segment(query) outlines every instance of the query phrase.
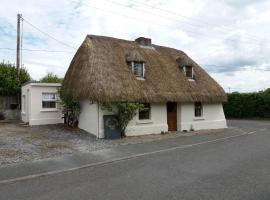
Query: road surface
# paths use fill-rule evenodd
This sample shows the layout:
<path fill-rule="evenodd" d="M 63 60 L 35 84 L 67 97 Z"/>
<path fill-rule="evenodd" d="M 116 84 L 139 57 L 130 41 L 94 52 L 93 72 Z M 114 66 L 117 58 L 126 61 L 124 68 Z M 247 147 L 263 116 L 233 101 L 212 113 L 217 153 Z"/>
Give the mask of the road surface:
<path fill-rule="evenodd" d="M 62 173 L 10 183 L 0 184 L 0 200 L 16 199 L 25 200 L 35 200 L 39 199 L 44 200 L 81 200 L 85 199 L 92 200 L 98 199 L 103 200 L 126 200 L 130 199 L 161 200 L 166 199 L 189 200 L 213 200 L 229 200 L 239 199 L 248 200 L 270 200 L 270 121 L 231 121 L 230 126 L 239 127 L 248 134 L 225 140 L 220 140 L 193 146 L 166 151 L 159 152 L 98 166 L 81 169 L 70 172 Z"/>

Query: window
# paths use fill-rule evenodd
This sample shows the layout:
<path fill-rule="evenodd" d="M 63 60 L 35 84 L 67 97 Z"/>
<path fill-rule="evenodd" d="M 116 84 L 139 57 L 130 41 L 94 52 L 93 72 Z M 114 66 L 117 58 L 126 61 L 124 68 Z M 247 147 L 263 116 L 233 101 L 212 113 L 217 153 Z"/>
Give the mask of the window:
<path fill-rule="evenodd" d="M 191 79 L 195 78 L 194 77 L 193 72 L 193 67 L 191 66 L 184 66 L 183 69 L 185 76 Z"/>
<path fill-rule="evenodd" d="M 56 94 L 54 93 L 42 93 L 42 108 L 56 108 Z"/>
<path fill-rule="evenodd" d="M 150 114 L 151 108 L 149 103 L 143 103 L 143 107 L 139 112 L 139 120 L 143 120 L 150 119 Z"/>
<path fill-rule="evenodd" d="M 195 111 L 195 117 L 201 117 L 203 113 L 202 114 L 203 110 L 202 103 L 200 102 L 196 102 L 194 103 Z"/>
<path fill-rule="evenodd" d="M 134 73 L 136 76 L 137 77 L 143 77 L 143 63 L 135 62 L 134 63 Z"/>
<path fill-rule="evenodd" d="M 144 78 L 144 63 L 142 62 L 137 62 L 133 61 L 131 62 L 127 62 L 128 66 L 129 69 L 134 73 L 137 78 Z"/>

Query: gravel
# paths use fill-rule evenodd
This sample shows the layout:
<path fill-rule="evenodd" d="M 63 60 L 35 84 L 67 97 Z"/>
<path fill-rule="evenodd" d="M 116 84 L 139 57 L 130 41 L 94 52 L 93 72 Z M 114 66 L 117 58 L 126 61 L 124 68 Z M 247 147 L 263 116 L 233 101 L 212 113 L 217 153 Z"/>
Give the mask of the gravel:
<path fill-rule="evenodd" d="M 0 121 L 0 166 L 2 166 L 14 163 L 33 160 L 56 157 L 77 152 L 85 153 L 102 149 L 114 147 L 120 145 L 126 145 L 140 143 L 151 142 L 170 138 L 190 136 L 212 132 L 223 131 L 221 130 L 207 131 L 179 132 L 173 132 L 162 134 L 164 135 L 159 134 L 142 136 L 130 137 L 114 140 L 96 139 L 96 137 L 80 129 L 69 127 L 63 124 L 51 125 L 29 126 L 23 124 L 19 122 L 4 123 Z"/>

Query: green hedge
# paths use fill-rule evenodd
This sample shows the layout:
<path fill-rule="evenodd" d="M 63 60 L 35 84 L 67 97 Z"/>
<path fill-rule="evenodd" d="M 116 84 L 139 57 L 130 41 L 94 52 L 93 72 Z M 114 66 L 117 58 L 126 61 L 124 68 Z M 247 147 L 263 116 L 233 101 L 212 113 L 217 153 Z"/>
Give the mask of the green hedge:
<path fill-rule="evenodd" d="M 240 93 L 236 92 L 227 94 L 228 98 L 228 102 L 224 104 L 224 108 L 225 116 L 228 118 L 270 118 L 270 88 L 266 89 L 268 90 L 258 92 L 250 93 Z"/>

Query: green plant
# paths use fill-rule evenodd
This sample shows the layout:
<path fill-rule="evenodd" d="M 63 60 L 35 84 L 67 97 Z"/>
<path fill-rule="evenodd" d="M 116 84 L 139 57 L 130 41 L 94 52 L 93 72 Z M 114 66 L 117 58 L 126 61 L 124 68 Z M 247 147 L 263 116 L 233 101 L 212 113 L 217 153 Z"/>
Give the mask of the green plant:
<path fill-rule="evenodd" d="M 40 79 L 40 82 L 47 83 L 61 83 L 63 82 L 63 78 L 58 77 L 57 75 L 50 72 L 50 73 L 47 74 L 47 75 Z"/>
<path fill-rule="evenodd" d="M 61 101 L 60 102 L 61 106 L 62 104 L 64 115 L 64 123 L 70 125 L 68 126 L 77 127 L 78 125 L 78 118 L 80 114 L 80 106 L 79 102 L 75 101 L 70 95 L 66 95 L 61 89 L 59 92 Z"/>
<path fill-rule="evenodd" d="M 115 112 L 117 114 L 119 121 L 119 126 L 121 133 L 122 136 L 125 136 L 125 131 L 128 124 L 134 117 L 137 113 L 137 111 L 143 108 L 143 104 L 132 102 L 117 102 L 113 103 L 109 102 L 102 102 L 101 105 L 101 109 Z"/>
<path fill-rule="evenodd" d="M 266 89 L 268 90 L 250 93 L 240 93 L 236 92 L 227 94 L 228 100 L 229 101 L 224 104 L 224 110 L 226 117 L 231 118 L 270 118 L 270 89 Z"/>
<path fill-rule="evenodd" d="M 17 72 L 16 68 L 13 64 L 1 62 L 0 65 L 0 95 L 15 95 L 19 93 L 20 93 L 21 88 L 22 84 L 26 82 L 31 80 L 31 78 L 29 74 L 25 68 L 21 68 L 19 74 L 19 80 L 17 80 Z"/>

